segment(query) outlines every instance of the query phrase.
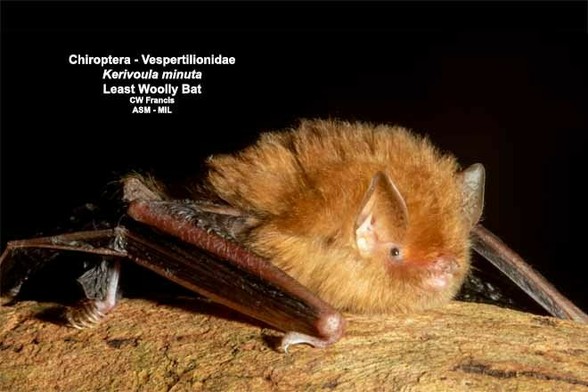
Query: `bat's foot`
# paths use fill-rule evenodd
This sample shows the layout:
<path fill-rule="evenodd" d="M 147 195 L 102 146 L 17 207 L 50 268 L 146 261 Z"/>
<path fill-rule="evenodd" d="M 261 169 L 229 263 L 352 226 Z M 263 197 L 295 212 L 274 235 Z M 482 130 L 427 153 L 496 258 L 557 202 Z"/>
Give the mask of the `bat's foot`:
<path fill-rule="evenodd" d="M 85 300 L 78 306 L 68 309 L 66 313 L 66 318 L 70 326 L 80 329 L 92 328 L 99 324 L 104 317 L 108 314 L 108 312 L 114 308 L 115 304 L 108 301 Z"/>
<path fill-rule="evenodd" d="M 120 260 L 113 261 L 103 260 L 103 262 L 85 273 L 78 280 L 82 287 L 88 299 L 84 300 L 81 304 L 73 308 L 67 310 L 66 317 L 70 326 L 79 329 L 91 328 L 99 324 L 104 317 L 116 306 L 117 298 L 118 284 L 120 272 Z M 96 298 L 105 298 L 103 299 L 94 299 Z"/>

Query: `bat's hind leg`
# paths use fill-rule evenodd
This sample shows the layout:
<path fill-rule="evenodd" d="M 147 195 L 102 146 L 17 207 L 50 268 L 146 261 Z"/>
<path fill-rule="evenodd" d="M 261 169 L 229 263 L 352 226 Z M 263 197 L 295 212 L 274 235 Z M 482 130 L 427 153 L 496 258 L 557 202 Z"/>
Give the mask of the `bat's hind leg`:
<path fill-rule="evenodd" d="M 124 247 L 124 235 L 120 228 L 106 230 L 84 231 L 52 236 L 10 242 L 0 257 L 0 295 L 16 300 L 22 286 L 26 280 L 60 252 L 65 251 L 70 251 L 102 256 L 101 261 L 85 272 L 78 280 L 84 291 L 86 298 L 80 305 L 69 309 L 66 313 L 66 318 L 73 327 L 82 328 L 94 326 L 111 310 L 115 307 L 117 299 L 120 270 L 120 259 L 127 256 Z"/>
<path fill-rule="evenodd" d="M 101 263 L 95 267 L 85 272 L 78 280 L 85 293 L 86 299 L 82 301 L 79 305 L 68 309 L 66 313 L 66 317 L 70 325 L 75 328 L 82 329 L 96 326 L 116 305 L 118 297 L 118 285 L 120 273 L 120 260 L 113 260 L 103 259 Z"/>

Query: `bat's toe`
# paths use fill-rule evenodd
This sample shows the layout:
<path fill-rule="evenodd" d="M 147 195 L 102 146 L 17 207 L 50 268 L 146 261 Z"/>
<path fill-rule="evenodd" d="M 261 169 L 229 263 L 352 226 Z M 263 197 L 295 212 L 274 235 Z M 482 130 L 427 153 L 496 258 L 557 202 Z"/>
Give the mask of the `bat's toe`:
<path fill-rule="evenodd" d="M 111 308 L 105 308 L 103 301 L 87 300 L 84 301 L 78 306 L 68 309 L 66 313 L 66 318 L 70 326 L 79 329 L 83 329 L 95 327 L 97 325 L 103 320 L 108 312 Z"/>

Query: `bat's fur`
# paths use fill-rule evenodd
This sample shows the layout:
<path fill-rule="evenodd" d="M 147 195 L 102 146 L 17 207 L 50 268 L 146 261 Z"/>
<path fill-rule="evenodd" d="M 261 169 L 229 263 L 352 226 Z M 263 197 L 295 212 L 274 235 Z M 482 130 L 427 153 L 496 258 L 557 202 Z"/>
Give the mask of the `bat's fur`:
<path fill-rule="evenodd" d="M 244 241 L 255 251 L 268 258 L 326 301 L 339 309 L 357 312 L 402 312 L 433 307 L 447 301 L 455 295 L 469 268 L 469 225 L 463 215 L 462 186 L 458 165 L 454 157 L 440 153 L 429 141 L 402 128 L 336 121 L 314 120 L 301 122 L 298 128 L 287 131 L 263 134 L 256 144 L 232 155 L 213 156 L 209 160 L 208 182 L 212 190 L 230 204 L 258 218 L 258 223 Z M 404 257 L 401 263 L 390 259 L 388 251 L 361 255 L 356 236 L 357 221 L 366 192 L 375 173 L 380 171 L 388 175 L 404 199 L 408 210 L 409 226 L 400 244 L 395 238 L 385 238 L 388 231 L 377 232 L 376 236 L 384 245 L 393 242 L 401 248 Z M 376 211 L 373 218 L 393 227 L 395 223 L 381 211 Z"/>

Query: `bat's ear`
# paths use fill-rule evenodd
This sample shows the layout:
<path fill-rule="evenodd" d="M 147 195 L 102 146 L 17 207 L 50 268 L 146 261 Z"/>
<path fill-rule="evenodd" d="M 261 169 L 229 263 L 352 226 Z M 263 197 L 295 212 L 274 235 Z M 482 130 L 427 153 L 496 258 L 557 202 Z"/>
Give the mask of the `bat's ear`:
<path fill-rule="evenodd" d="M 130 202 L 137 200 L 163 200 L 164 193 L 161 186 L 155 179 L 135 173 L 131 173 L 122 178 L 123 190 L 123 201 Z"/>
<path fill-rule="evenodd" d="M 365 195 L 355 222 L 355 238 L 357 246 L 362 256 L 370 256 L 381 244 L 392 243 L 401 245 L 408 226 L 408 212 L 405 201 L 389 176 L 381 172 L 377 172 L 373 177 L 369 187 Z"/>
<path fill-rule="evenodd" d="M 463 199 L 462 210 L 465 218 L 471 228 L 478 222 L 482 214 L 484 202 L 485 176 L 485 170 L 483 164 L 477 163 L 470 166 L 459 174 L 462 182 L 462 195 Z"/>

